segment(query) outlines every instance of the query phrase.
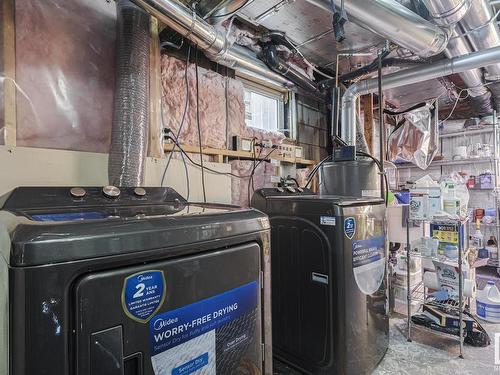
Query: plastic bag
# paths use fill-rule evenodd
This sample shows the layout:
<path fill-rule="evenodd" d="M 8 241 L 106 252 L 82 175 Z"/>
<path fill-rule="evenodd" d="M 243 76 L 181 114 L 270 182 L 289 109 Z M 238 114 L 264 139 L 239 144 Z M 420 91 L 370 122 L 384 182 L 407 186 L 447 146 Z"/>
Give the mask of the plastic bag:
<path fill-rule="evenodd" d="M 425 106 L 408 112 L 403 115 L 402 122 L 390 136 L 388 140 L 388 152 L 389 160 L 393 162 L 409 162 L 414 164 L 423 170 L 427 169 L 438 151 L 437 117 L 432 112 L 433 106 L 429 104 Z"/>

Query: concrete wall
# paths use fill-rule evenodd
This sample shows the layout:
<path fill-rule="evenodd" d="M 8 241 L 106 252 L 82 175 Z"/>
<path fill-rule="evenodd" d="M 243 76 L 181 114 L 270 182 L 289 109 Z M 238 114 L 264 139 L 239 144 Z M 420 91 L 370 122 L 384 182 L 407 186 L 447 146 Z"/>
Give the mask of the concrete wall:
<path fill-rule="evenodd" d="M 108 184 L 107 169 L 108 154 L 46 149 L 0 146 L 0 196 L 18 186 L 103 186 Z M 231 203 L 231 177 L 205 172 L 205 183 L 207 191 L 207 200 L 211 202 Z M 172 159 L 164 184 L 175 189 L 185 197 L 187 193 L 185 171 L 182 160 Z M 147 158 L 145 186 L 159 186 L 166 163 L 166 159 L 159 159 Z M 188 169 L 190 181 L 190 201 L 203 201 L 201 185 L 201 173 L 199 168 L 188 164 Z M 206 166 L 221 172 L 230 172 L 232 167 L 228 164 L 223 164 L 204 162 Z"/>

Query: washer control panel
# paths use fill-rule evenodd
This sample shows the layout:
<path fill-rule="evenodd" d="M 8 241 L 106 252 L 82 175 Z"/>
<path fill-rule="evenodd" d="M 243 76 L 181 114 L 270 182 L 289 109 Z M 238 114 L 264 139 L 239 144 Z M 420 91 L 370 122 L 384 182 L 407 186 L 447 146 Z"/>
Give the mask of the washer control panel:
<path fill-rule="evenodd" d="M 314 195 L 315 193 L 311 190 L 307 188 L 296 187 L 292 186 L 285 186 L 287 187 L 266 188 L 260 189 L 255 192 L 255 194 L 259 194 L 263 197 L 278 196 L 286 196 L 309 195 Z"/>

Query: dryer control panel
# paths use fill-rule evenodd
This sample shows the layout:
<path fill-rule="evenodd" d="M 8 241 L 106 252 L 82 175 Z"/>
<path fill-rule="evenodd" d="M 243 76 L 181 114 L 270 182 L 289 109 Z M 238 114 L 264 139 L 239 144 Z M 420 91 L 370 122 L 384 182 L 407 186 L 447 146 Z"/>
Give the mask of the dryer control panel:
<path fill-rule="evenodd" d="M 166 187 L 127 187 L 106 186 L 102 187 L 19 187 L 3 198 L 4 203 L 2 209 L 19 215 L 23 215 L 35 221 L 60 221 L 93 220 L 124 217 L 133 217 L 175 213 L 186 207 L 187 201 L 173 189 Z"/>

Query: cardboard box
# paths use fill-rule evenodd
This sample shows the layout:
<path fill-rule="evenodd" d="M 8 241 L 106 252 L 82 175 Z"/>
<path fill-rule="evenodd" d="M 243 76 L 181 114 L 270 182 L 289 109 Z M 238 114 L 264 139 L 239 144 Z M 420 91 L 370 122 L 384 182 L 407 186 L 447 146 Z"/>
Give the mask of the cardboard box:
<path fill-rule="evenodd" d="M 451 315 L 436 307 L 428 304 L 423 304 L 423 311 L 426 312 L 438 320 L 441 327 L 452 328 L 459 328 L 459 322 L 458 311 L 456 315 Z M 464 314 L 463 313 L 462 319 L 467 331 L 472 331 L 473 329 L 474 320 L 470 317 Z"/>

